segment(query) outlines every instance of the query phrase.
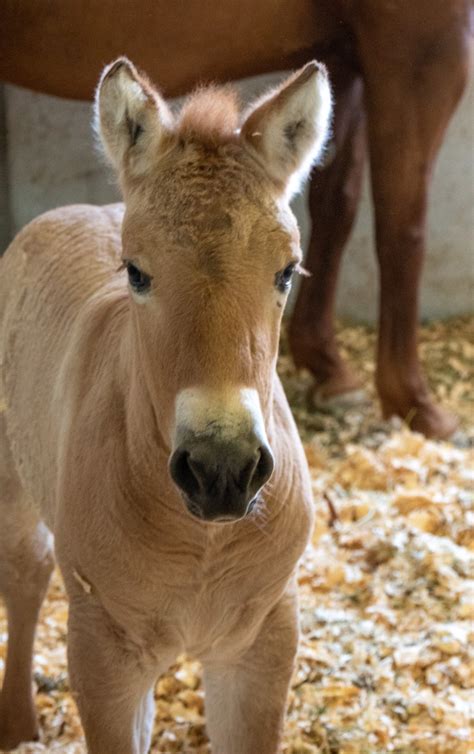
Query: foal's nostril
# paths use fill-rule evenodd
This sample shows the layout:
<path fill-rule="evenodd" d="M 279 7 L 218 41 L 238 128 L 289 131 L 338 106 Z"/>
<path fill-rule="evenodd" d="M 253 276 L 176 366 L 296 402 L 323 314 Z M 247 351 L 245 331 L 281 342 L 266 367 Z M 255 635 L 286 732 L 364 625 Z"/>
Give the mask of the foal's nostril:
<path fill-rule="evenodd" d="M 254 475 L 260 461 L 260 451 L 257 451 L 255 455 L 240 471 L 235 478 L 235 484 L 242 493 L 247 493 Z"/>
<path fill-rule="evenodd" d="M 191 497 L 199 492 L 200 486 L 199 480 L 196 476 L 190 463 L 189 452 L 178 449 L 173 454 L 170 461 L 170 473 L 173 480 L 187 495 Z"/>
<path fill-rule="evenodd" d="M 254 456 L 241 471 L 236 481 L 238 488 L 250 498 L 254 496 L 271 476 L 274 466 L 274 462 L 272 454 L 266 446 L 262 446 L 256 451 Z"/>
<path fill-rule="evenodd" d="M 273 456 L 268 446 L 262 445 L 259 449 L 260 456 L 252 478 L 252 486 L 259 490 L 270 477 L 274 468 L 274 461 Z"/>

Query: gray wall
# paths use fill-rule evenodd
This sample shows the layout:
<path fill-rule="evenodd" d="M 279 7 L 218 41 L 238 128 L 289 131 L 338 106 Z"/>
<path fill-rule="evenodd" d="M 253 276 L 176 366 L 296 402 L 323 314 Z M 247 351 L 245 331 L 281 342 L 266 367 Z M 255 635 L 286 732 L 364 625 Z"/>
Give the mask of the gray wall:
<path fill-rule="evenodd" d="M 9 237 L 31 219 L 49 208 L 75 202 L 104 203 L 115 200 L 119 197 L 111 176 L 95 150 L 90 126 L 91 104 L 57 99 L 7 85 L 0 92 L 0 242 L 4 248 Z M 472 311 L 472 296 L 474 248 L 474 85 L 473 80 L 451 125 L 438 162 L 432 190 L 429 215 L 429 243 L 422 293 L 422 314 L 424 318 L 444 317 Z M 338 313 L 344 316 L 361 321 L 373 321 L 376 315 L 377 279 L 373 248 L 371 203 L 370 203 L 367 173 L 365 187 L 356 225 L 345 255 L 341 281 L 338 292 Z M 243 99 L 247 100 L 280 77 L 276 75 L 248 80 L 240 85 Z M 296 200 L 295 205 L 302 229 L 303 241 L 308 237 L 309 225 L 304 195 Z"/>
<path fill-rule="evenodd" d="M 7 164 L 7 139 L 4 86 L 0 85 L 0 254 L 1 254 L 11 236 L 10 221 L 9 192 Z"/>

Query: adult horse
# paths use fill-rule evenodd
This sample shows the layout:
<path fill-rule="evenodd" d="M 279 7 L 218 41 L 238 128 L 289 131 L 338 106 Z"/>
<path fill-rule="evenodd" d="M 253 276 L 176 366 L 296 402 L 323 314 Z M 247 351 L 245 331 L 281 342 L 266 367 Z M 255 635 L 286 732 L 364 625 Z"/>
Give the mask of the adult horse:
<path fill-rule="evenodd" d="M 339 356 L 333 326 L 334 296 L 342 252 L 351 229 L 359 197 L 367 131 L 375 212 L 376 244 L 380 273 L 380 313 L 376 381 L 384 416 L 410 417 L 411 426 L 429 436 L 446 437 L 457 427 L 455 418 L 432 401 L 418 362 L 416 337 L 420 278 L 425 248 L 425 223 L 428 188 L 435 158 L 444 132 L 464 88 L 468 69 L 469 0 L 301 0 L 292 3 L 285 0 L 191 0 L 169 3 L 164 0 L 106 0 L 91 6 L 80 0 L 65 3 L 54 0 L 40 6 L 31 0 L 7 0 L 3 3 L 0 36 L 0 77 L 17 84 L 66 97 L 91 98 L 97 67 L 118 54 L 127 53 L 159 80 L 167 97 L 185 93 L 198 79 L 225 80 L 291 67 L 315 56 L 327 63 L 335 96 L 333 139 L 325 169 L 313 175 L 309 202 L 313 224 L 306 265 L 313 275 L 302 283 L 289 328 L 290 345 L 296 364 L 309 369 L 315 377 L 320 401 L 358 389 L 359 381 Z"/>
<path fill-rule="evenodd" d="M 313 513 L 310 482 L 304 453 L 275 369 L 283 304 L 301 259 L 298 228 L 288 204 L 292 193 L 320 153 L 329 127 L 331 96 L 325 68 L 313 62 L 245 114 L 243 126 L 231 91 L 199 91 L 175 119 L 151 84 L 123 57 L 104 72 L 97 98 L 98 127 L 106 153 L 118 174 L 126 205 L 106 207 L 75 206 L 47 213 L 22 230 L 0 262 L 0 399 L 7 407 L 0 419 L 0 585 L 8 610 L 9 644 L 0 707 L 0 748 L 10 748 L 38 733 L 31 695 L 31 655 L 35 625 L 52 566 L 50 529 L 55 535 L 55 549 L 69 596 L 68 669 L 85 732 L 89 754 L 146 754 L 151 740 L 154 682 L 182 650 L 198 656 L 204 667 L 207 726 L 215 754 L 277 754 L 297 642 L 295 567 L 310 535 Z"/>

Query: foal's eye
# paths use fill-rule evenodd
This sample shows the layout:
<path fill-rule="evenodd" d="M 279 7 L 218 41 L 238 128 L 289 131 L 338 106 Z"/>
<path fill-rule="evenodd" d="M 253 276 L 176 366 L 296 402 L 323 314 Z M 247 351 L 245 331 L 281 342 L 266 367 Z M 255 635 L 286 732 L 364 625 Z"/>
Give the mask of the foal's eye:
<path fill-rule="evenodd" d="M 275 284 L 277 288 L 280 292 L 285 293 L 290 287 L 292 279 L 293 274 L 295 270 L 296 265 L 294 263 L 290 263 L 282 270 L 275 274 Z"/>
<path fill-rule="evenodd" d="M 150 289 L 151 281 L 151 277 L 140 270 L 140 269 L 130 262 L 125 263 L 128 275 L 129 282 L 133 290 L 140 294 Z"/>

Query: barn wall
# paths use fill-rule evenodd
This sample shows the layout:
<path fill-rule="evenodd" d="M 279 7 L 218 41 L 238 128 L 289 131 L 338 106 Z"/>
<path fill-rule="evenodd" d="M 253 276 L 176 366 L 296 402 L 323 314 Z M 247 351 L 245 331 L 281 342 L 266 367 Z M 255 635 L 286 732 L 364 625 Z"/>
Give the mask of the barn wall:
<path fill-rule="evenodd" d="M 57 99 L 6 85 L 3 100 L 0 94 L 0 241 L 3 249 L 9 236 L 38 214 L 52 207 L 77 202 L 104 203 L 115 200 L 118 194 L 111 178 L 94 148 L 90 124 L 91 104 Z M 429 240 L 422 294 L 422 314 L 424 318 L 444 317 L 472 310 L 472 294 L 474 247 L 474 163 L 472 146 L 474 141 L 474 85 L 472 81 L 451 126 L 436 169 L 429 212 Z M 346 251 L 338 297 L 338 311 L 340 315 L 361 321 L 374 321 L 377 303 L 377 281 L 373 250 L 372 221 L 367 174 L 364 194 L 353 235 Z M 243 98 L 247 100 L 280 77 L 272 76 L 248 80 L 241 87 Z M 295 203 L 304 239 L 308 238 L 309 226 L 303 195 Z"/>

